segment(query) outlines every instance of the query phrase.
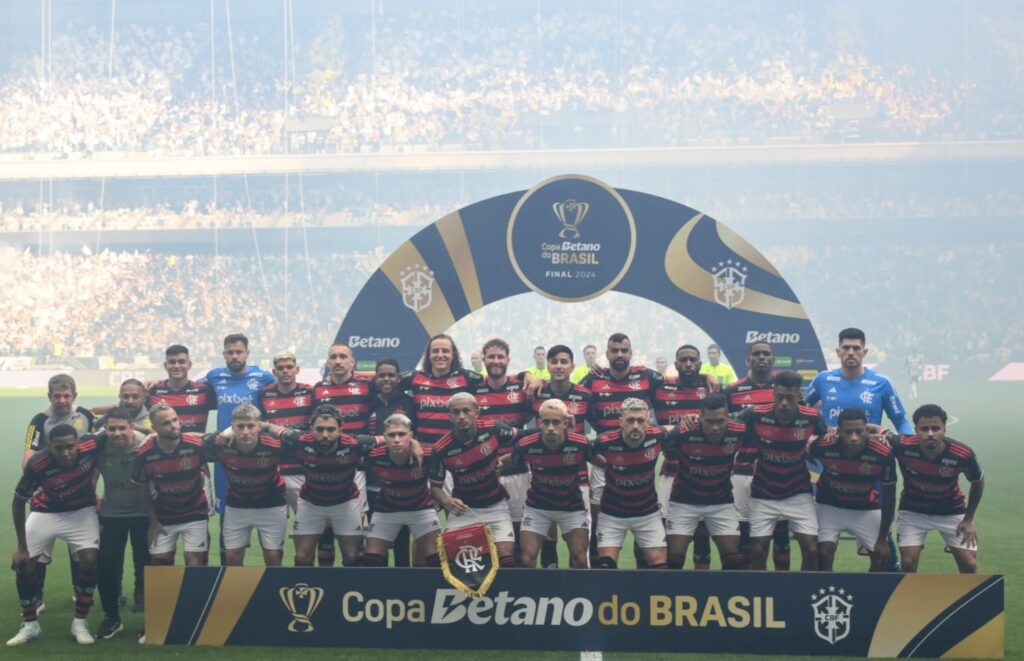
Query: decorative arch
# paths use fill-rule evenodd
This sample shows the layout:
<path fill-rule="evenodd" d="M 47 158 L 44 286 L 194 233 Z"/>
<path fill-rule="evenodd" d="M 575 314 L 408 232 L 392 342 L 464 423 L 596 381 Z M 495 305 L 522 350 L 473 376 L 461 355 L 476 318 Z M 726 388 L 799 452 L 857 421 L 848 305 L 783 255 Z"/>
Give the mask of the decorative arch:
<path fill-rule="evenodd" d="M 720 346 L 733 365 L 742 365 L 748 343 L 761 338 L 773 343 L 779 368 L 793 368 L 811 377 L 826 366 L 815 331 L 796 295 L 769 261 L 739 235 L 709 216 L 671 200 L 635 191 L 615 189 L 595 179 L 580 175 L 561 175 L 546 180 L 531 189 L 493 197 L 465 207 L 424 228 L 397 249 L 365 283 L 342 322 L 335 340 L 349 344 L 360 361 L 394 357 L 405 370 L 415 366 L 429 337 L 442 332 L 467 315 L 497 301 L 531 291 L 559 301 L 584 301 L 614 290 L 667 306 L 699 326 Z"/>

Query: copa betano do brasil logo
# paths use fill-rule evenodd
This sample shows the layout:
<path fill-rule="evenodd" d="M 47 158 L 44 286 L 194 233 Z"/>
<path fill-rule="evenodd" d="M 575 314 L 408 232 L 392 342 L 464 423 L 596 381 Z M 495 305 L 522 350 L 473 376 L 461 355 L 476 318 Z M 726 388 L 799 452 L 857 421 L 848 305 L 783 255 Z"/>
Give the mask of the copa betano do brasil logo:
<path fill-rule="evenodd" d="M 552 299 L 566 301 L 580 301 L 596 297 L 614 287 L 629 270 L 636 248 L 636 226 L 630 209 L 618 192 L 595 179 L 579 176 L 564 176 L 546 180 L 523 195 L 513 211 L 507 229 L 507 247 L 512 265 L 519 277 L 534 291 Z"/>

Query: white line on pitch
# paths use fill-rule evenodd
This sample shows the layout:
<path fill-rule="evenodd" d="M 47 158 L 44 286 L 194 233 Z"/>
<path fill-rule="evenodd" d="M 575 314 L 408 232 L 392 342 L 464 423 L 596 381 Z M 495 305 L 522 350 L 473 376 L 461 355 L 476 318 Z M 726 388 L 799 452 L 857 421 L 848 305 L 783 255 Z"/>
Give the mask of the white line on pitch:
<path fill-rule="evenodd" d="M 603 661 L 603 656 L 601 651 L 580 651 L 580 661 Z"/>

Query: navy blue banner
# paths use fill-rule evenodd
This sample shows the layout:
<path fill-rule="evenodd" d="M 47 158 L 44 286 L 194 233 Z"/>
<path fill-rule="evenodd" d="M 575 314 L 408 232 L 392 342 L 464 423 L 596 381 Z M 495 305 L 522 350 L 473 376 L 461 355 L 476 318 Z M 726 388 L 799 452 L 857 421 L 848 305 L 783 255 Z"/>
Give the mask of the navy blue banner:
<path fill-rule="evenodd" d="M 414 368 L 429 336 L 443 332 L 463 317 L 491 303 L 531 291 L 559 301 L 586 301 L 610 291 L 627 293 L 664 305 L 697 324 L 721 347 L 733 364 L 743 364 L 747 344 L 757 340 L 771 341 L 782 364 L 810 377 L 826 367 L 823 354 L 811 323 L 797 297 L 767 258 L 720 222 L 684 205 L 648 194 L 612 188 L 597 180 L 576 174 L 551 178 L 530 190 L 498 196 L 460 209 L 417 233 L 391 255 L 360 291 L 341 324 L 335 340 L 349 344 L 360 362 L 395 357 L 404 369 Z"/>
<path fill-rule="evenodd" d="M 841 655 L 867 657 L 1003 656 L 1003 580 L 1002 576 L 654 571 L 502 570 L 485 597 L 474 600 L 445 584 L 438 569 L 371 569 L 255 568 L 147 568 L 147 585 L 159 586 L 161 598 L 146 601 L 147 642 L 158 644 L 254 645 L 466 649 L 575 650 Z"/>

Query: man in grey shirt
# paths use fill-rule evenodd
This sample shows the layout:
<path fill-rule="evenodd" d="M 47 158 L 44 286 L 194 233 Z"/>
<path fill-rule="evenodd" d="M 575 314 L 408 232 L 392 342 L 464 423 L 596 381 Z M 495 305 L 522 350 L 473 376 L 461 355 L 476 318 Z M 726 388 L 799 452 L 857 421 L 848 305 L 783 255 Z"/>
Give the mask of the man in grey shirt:
<path fill-rule="evenodd" d="M 102 639 L 111 638 L 123 629 L 120 616 L 120 600 L 126 544 L 131 540 L 135 580 L 133 612 L 142 610 L 144 568 L 148 561 L 148 534 L 149 522 L 147 504 L 143 502 L 136 486 L 130 479 L 137 451 L 146 436 L 133 428 L 134 412 L 119 406 L 108 412 L 105 418 L 105 428 L 99 433 L 106 436 L 108 441 L 98 460 L 98 469 L 103 479 L 104 487 L 99 510 L 99 520 L 101 528 L 97 586 L 105 616 L 96 636 Z"/>

